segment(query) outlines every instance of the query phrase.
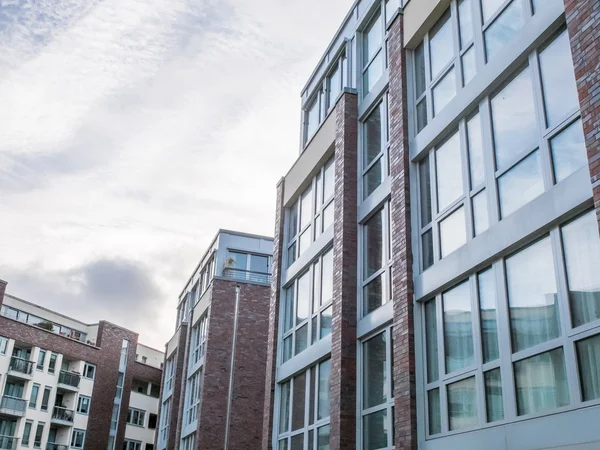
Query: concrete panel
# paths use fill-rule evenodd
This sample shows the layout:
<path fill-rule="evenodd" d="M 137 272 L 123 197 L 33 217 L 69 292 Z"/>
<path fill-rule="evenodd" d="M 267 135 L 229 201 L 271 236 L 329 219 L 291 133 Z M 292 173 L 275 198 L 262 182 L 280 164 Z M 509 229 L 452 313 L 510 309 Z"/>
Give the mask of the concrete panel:
<path fill-rule="evenodd" d="M 336 114 L 329 114 L 304 151 L 296 161 L 288 173 L 285 178 L 284 205 L 287 207 L 300 193 L 303 189 L 307 187 L 311 179 L 331 155 L 332 157 L 334 151 L 333 147 L 335 142 Z"/>
<path fill-rule="evenodd" d="M 450 4 L 452 0 L 420 0 L 409 2 L 404 9 L 404 38 L 405 46 L 409 48 L 415 48 L 422 39 L 425 34 L 435 23 L 444 12 Z"/>

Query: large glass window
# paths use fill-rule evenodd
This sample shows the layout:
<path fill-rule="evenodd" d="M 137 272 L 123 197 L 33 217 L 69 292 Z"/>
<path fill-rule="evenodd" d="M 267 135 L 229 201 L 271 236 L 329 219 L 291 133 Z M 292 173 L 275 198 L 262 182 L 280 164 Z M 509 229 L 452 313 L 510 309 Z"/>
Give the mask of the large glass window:
<path fill-rule="evenodd" d="M 362 61 L 363 71 L 363 95 L 367 95 L 382 76 L 384 68 L 384 53 L 382 49 L 384 30 L 384 26 L 381 15 L 379 12 L 376 16 L 363 32 Z"/>
<path fill-rule="evenodd" d="M 373 214 L 362 226 L 362 293 L 363 315 L 367 315 L 387 302 L 391 299 L 391 293 L 389 289 L 391 274 L 390 233 L 389 212 L 390 204 L 386 203 L 383 207 Z"/>
<path fill-rule="evenodd" d="M 386 162 L 385 154 L 387 145 L 386 118 L 386 101 L 384 100 L 376 106 L 363 124 L 363 134 L 362 145 L 363 159 L 362 163 L 363 171 L 363 199 L 365 199 L 375 191 L 381 184 L 387 172 L 385 168 Z"/>
<path fill-rule="evenodd" d="M 489 108 L 492 120 L 483 120 L 484 114 L 475 111 L 459 122 L 458 127 L 427 152 L 418 165 L 421 270 L 425 270 L 435 263 L 494 226 L 496 222 L 514 213 L 550 189 L 553 183 L 561 182 L 588 164 L 580 114 L 577 110 L 577 95 L 571 79 L 573 70 L 566 31 L 560 31 L 530 55 L 529 61 L 533 64 L 518 69 L 509 80 L 481 102 L 485 109 Z M 540 61 L 539 70 L 534 70 L 536 58 Z M 499 7 L 492 6 L 492 18 Z"/>
<path fill-rule="evenodd" d="M 393 449 L 393 408 L 394 404 L 393 393 L 392 366 L 392 329 L 389 328 L 362 343 L 362 397 L 361 402 L 362 408 L 362 450 Z"/>
<path fill-rule="evenodd" d="M 331 368 L 331 360 L 328 359 L 313 366 L 284 383 L 279 385 L 279 406 L 278 423 L 276 427 L 278 431 L 278 449 L 296 448 L 303 450 L 305 440 L 309 449 L 329 449 L 329 388 Z"/>
<path fill-rule="evenodd" d="M 518 420 L 532 415 L 551 414 L 558 410 L 581 408 L 584 402 L 600 402 L 600 319 L 596 294 L 595 269 L 600 262 L 600 238 L 595 212 L 589 212 L 563 224 L 549 229 L 548 235 L 495 262 L 484 270 L 467 275 L 468 279 L 423 303 L 421 307 L 425 350 L 421 360 L 425 370 L 424 384 L 427 412 L 427 434 L 431 436 L 480 427 L 487 423 Z M 378 385 L 376 372 L 372 371 L 371 379 Z M 504 352 L 511 355 L 507 358 L 501 358 Z"/>
<path fill-rule="evenodd" d="M 331 333 L 331 307 L 333 292 L 333 251 L 329 250 L 316 260 L 310 268 L 296 279 L 285 291 L 283 310 L 282 347 L 282 361 L 284 362 L 305 350 L 311 345 Z"/>
<path fill-rule="evenodd" d="M 314 240 L 333 225 L 334 211 L 334 202 L 335 172 L 334 157 L 326 163 L 312 180 L 310 185 L 302 194 L 296 203 L 289 208 L 286 220 L 287 236 L 287 261 L 289 266 L 302 254 L 308 249 Z M 261 263 L 257 260 L 256 264 Z"/>

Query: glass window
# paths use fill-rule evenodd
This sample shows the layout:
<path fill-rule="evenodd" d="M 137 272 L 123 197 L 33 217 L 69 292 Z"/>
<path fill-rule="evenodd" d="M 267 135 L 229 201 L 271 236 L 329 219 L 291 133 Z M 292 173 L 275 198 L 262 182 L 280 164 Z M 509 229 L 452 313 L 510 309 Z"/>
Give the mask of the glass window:
<path fill-rule="evenodd" d="M 247 262 L 248 254 L 244 253 L 233 252 L 229 252 L 229 257 L 230 267 L 245 270 L 247 269 Z"/>
<path fill-rule="evenodd" d="M 387 447 L 388 439 L 387 432 L 388 434 L 387 419 L 387 410 L 382 410 L 363 417 L 363 450 L 375 450 Z"/>
<path fill-rule="evenodd" d="M 418 98 L 425 92 L 426 86 L 425 61 L 424 43 L 422 42 L 416 49 L 414 55 L 415 60 L 416 76 L 416 94 Z"/>
<path fill-rule="evenodd" d="M 426 331 L 425 335 L 426 339 L 427 365 L 427 379 L 429 383 L 437 381 L 439 377 L 438 343 L 437 342 L 437 321 L 436 300 L 430 300 L 425 305 L 425 315 Z"/>
<path fill-rule="evenodd" d="M 475 76 L 477 72 L 476 62 L 475 55 L 475 50 L 472 46 L 462 57 L 463 82 L 463 86 L 466 86 Z"/>
<path fill-rule="evenodd" d="M 558 349 L 519 361 L 514 364 L 515 376 L 515 386 L 517 394 L 517 405 L 518 415 L 526 415 L 551 410 L 569 404 L 569 397 L 563 351 L 562 347 Z"/>
<path fill-rule="evenodd" d="M 335 166 L 333 158 L 326 165 L 324 171 L 324 179 L 323 196 L 325 201 L 334 196 L 334 188 Z"/>
<path fill-rule="evenodd" d="M 319 98 L 320 94 L 317 94 L 311 103 L 306 112 L 306 135 L 305 140 L 308 141 L 316 131 L 319 125 L 320 119 L 320 107 Z"/>
<path fill-rule="evenodd" d="M 547 126 L 550 127 L 556 125 L 567 116 L 579 108 L 579 102 L 569 38 L 566 29 L 551 43 L 541 52 L 539 58 L 545 104 Z"/>
<path fill-rule="evenodd" d="M 473 211 L 474 231 L 476 236 L 488 230 L 489 228 L 489 218 L 487 204 L 486 191 L 484 190 L 480 192 L 480 193 L 473 197 Z"/>
<path fill-rule="evenodd" d="M 306 349 L 308 345 L 308 325 L 304 325 L 297 330 L 295 334 L 296 338 L 295 343 L 295 355 L 300 353 Z"/>
<path fill-rule="evenodd" d="M 431 229 L 426 232 L 422 235 L 423 259 L 423 270 L 425 270 L 433 265 L 434 261 L 433 237 L 433 233 Z"/>
<path fill-rule="evenodd" d="M 485 179 L 484 151 L 483 146 L 480 115 L 477 114 L 467 122 L 467 132 L 469 155 L 469 160 L 471 183 L 471 188 L 474 188 L 484 183 Z"/>
<path fill-rule="evenodd" d="M 472 427 L 477 425 L 477 399 L 475 383 L 475 377 L 471 377 L 464 380 L 457 382 L 448 385 L 448 402 L 449 424 L 450 430 L 457 430 Z"/>
<path fill-rule="evenodd" d="M 40 385 L 38 384 L 33 384 L 31 393 L 30 395 L 29 408 L 36 408 L 38 396 L 39 396 L 39 391 Z"/>
<path fill-rule="evenodd" d="M 279 433 L 287 432 L 289 429 L 289 423 L 290 401 L 290 382 L 287 382 L 281 385 L 280 396 L 279 421 Z"/>
<path fill-rule="evenodd" d="M 6 355 L 8 344 L 8 339 L 0 336 L 0 355 Z"/>
<path fill-rule="evenodd" d="M 326 426 L 320 427 L 318 430 L 318 435 L 317 450 L 329 450 L 330 448 L 330 426 L 328 425 Z"/>
<path fill-rule="evenodd" d="M 330 407 L 329 398 L 330 378 L 331 368 L 331 360 L 329 359 L 319 365 L 319 379 L 318 398 L 317 402 L 318 406 L 317 411 L 317 419 L 320 420 L 330 416 L 329 407 Z"/>
<path fill-rule="evenodd" d="M 312 189 L 310 188 L 303 193 L 301 201 L 300 220 L 300 226 L 302 230 L 311 223 L 312 218 L 313 212 L 312 202 L 313 204 Z"/>
<path fill-rule="evenodd" d="M 37 448 L 41 448 L 42 439 L 44 430 L 45 423 L 39 422 L 38 423 L 36 430 L 34 442 L 34 447 Z M 83 441 L 82 439 L 80 444 L 75 438 L 75 430 L 73 434 L 73 439 L 71 442 L 71 447 L 76 448 L 83 448 Z"/>
<path fill-rule="evenodd" d="M 487 372 L 484 374 L 485 380 L 486 412 L 487 421 L 491 423 L 500 420 L 504 420 L 503 396 L 502 392 L 501 373 L 499 368 Z"/>
<path fill-rule="evenodd" d="M 443 294 L 444 324 L 444 335 L 446 366 L 446 373 L 450 373 L 468 366 L 472 365 L 474 356 L 473 345 L 472 311 L 469 282 L 465 282 L 458 286 Z"/>
<path fill-rule="evenodd" d="M 430 223 L 432 219 L 431 196 L 431 186 L 430 169 L 429 156 L 427 156 L 419 164 L 420 193 L 421 205 L 421 225 L 422 227 Z"/>
<path fill-rule="evenodd" d="M 367 409 L 371 407 L 379 405 L 387 401 L 387 390 L 386 392 L 387 380 L 386 333 L 384 332 L 370 339 L 363 344 L 363 409 Z"/>
<path fill-rule="evenodd" d="M 310 299 L 310 277 L 308 271 L 298 279 L 297 292 L 297 297 L 296 320 L 296 324 L 299 324 L 307 319 L 309 315 Z"/>
<path fill-rule="evenodd" d="M 368 278 L 382 268 L 384 263 L 383 236 L 384 236 L 383 225 L 383 209 L 381 209 L 368 220 L 363 227 L 363 234 L 364 238 L 363 251 L 364 259 L 363 263 L 364 267 L 364 279 Z"/>
<path fill-rule="evenodd" d="M 270 273 L 269 266 L 269 258 L 266 256 L 254 255 L 250 255 L 250 271 L 258 273 Z"/>
<path fill-rule="evenodd" d="M 512 342 L 513 351 L 517 352 L 556 338 L 560 335 L 560 326 L 557 299 L 557 292 L 552 250 L 549 237 L 533 245 L 506 260 L 506 270 Z"/>
<path fill-rule="evenodd" d="M 562 228 L 562 233 L 567 273 L 567 277 L 573 327 L 577 327 L 600 319 L 600 278 L 597 273 L 600 266 L 600 241 L 598 233 L 598 223 L 594 212 L 590 212 L 581 217 Z"/>
<path fill-rule="evenodd" d="M 333 293 L 333 249 L 323 255 L 322 262 L 322 280 L 321 284 L 322 288 L 321 295 L 321 305 L 325 305 L 329 303 L 332 299 Z"/>
<path fill-rule="evenodd" d="M 363 314 L 366 315 L 383 305 L 385 297 L 383 291 L 383 284 L 382 279 L 383 275 L 379 275 L 365 286 L 363 290 Z"/>
<path fill-rule="evenodd" d="M 72 434 L 71 445 L 72 448 L 76 448 L 80 449 L 84 448 L 85 437 L 85 433 L 86 434 L 84 430 L 80 430 L 74 429 Z M 39 425 L 38 428 L 39 430 Z"/>
<path fill-rule="evenodd" d="M 458 9 L 460 32 L 460 37 L 461 49 L 464 49 L 469 42 L 473 39 L 473 30 L 472 9 L 471 0 L 460 0 L 458 4 Z"/>
<path fill-rule="evenodd" d="M 84 414 L 88 414 L 89 412 L 91 399 L 88 397 L 80 395 L 78 398 L 77 411 L 79 413 Z"/>
<path fill-rule="evenodd" d="M 379 158 L 363 176 L 363 199 L 365 199 L 369 196 L 381 185 L 383 178 L 383 167 L 382 158 Z"/>
<path fill-rule="evenodd" d="M 524 22 L 522 4 L 521 0 L 513 0 L 512 2 L 492 24 L 484 33 L 486 48 L 486 53 L 488 61 L 509 42 L 511 41 L 523 26 Z"/>
<path fill-rule="evenodd" d="M 433 89 L 433 106 L 434 116 L 437 116 L 443 109 L 456 95 L 456 80 L 454 67 L 444 77 Z"/>
<path fill-rule="evenodd" d="M 366 168 L 382 151 L 382 132 L 383 128 L 382 115 L 383 104 L 381 102 L 369 116 L 365 122 L 363 129 L 364 131 L 364 142 L 363 146 L 364 150 L 364 167 Z"/>
<path fill-rule="evenodd" d="M 440 73 L 454 58 L 454 39 L 452 27 L 452 23 L 450 19 L 450 12 L 448 11 L 438 22 L 432 30 L 429 42 L 431 67 L 431 78 L 435 79 Z"/>
<path fill-rule="evenodd" d="M 375 84 L 382 77 L 384 63 L 381 48 L 383 40 L 383 32 L 380 14 L 363 33 L 363 66 L 365 69 L 363 75 L 363 93 L 366 94 L 371 91 Z"/>
<path fill-rule="evenodd" d="M 44 368 L 45 361 L 46 355 L 46 351 L 44 350 L 39 350 L 37 363 L 36 368 L 38 370 L 43 370 Z"/>
<path fill-rule="evenodd" d="M 337 98 L 341 91 L 341 71 L 338 63 L 335 70 L 331 74 L 328 79 L 329 99 L 329 107 L 333 106 Z"/>
<path fill-rule="evenodd" d="M 441 212 L 457 200 L 464 194 L 462 174 L 462 164 L 459 135 L 457 133 L 436 150 L 437 196 L 438 194 L 438 211 Z"/>
<path fill-rule="evenodd" d="M 330 307 L 326 309 L 321 313 L 321 324 L 320 339 L 332 333 L 332 308 Z"/>
<path fill-rule="evenodd" d="M 506 0 L 482 0 L 481 3 L 482 10 L 484 23 L 489 21 L 489 20 L 496 12 L 504 2 Z"/>
<path fill-rule="evenodd" d="M 495 147 L 496 163 L 498 169 L 504 168 L 512 162 L 519 153 L 532 150 L 537 146 L 538 132 L 536 120 L 531 73 L 530 68 L 526 68 L 499 93 L 491 101 L 493 129 Z"/>
<path fill-rule="evenodd" d="M 25 424 L 23 433 L 22 442 L 21 441 L 22 446 L 29 446 L 31 433 L 33 425 L 32 421 L 28 420 Z"/>
<path fill-rule="evenodd" d="M 293 388 L 292 409 L 292 430 L 296 430 L 304 427 L 305 413 L 306 378 L 306 373 L 302 373 L 294 378 Z"/>
<path fill-rule="evenodd" d="M 439 387 L 428 392 L 428 402 L 429 434 L 432 435 L 439 434 L 441 430 L 440 398 Z"/>
<path fill-rule="evenodd" d="M 454 212 L 445 219 L 440 222 L 440 233 L 441 253 L 442 259 L 465 244 L 467 239 L 466 232 L 466 223 L 464 207 L 461 206 L 458 210 Z"/>
<path fill-rule="evenodd" d="M 425 99 L 424 99 L 417 104 L 417 133 L 419 133 L 427 124 L 428 117 L 427 116 L 427 104 Z"/>
<path fill-rule="evenodd" d="M 579 360 L 579 371 L 582 387 L 582 396 L 583 402 L 600 398 L 600 335 L 595 336 L 582 340 L 576 343 L 578 362 Z"/>
<path fill-rule="evenodd" d="M 285 306 L 284 311 L 284 332 L 292 328 L 293 324 L 293 317 L 295 292 L 294 285 L 286 290 Z"/>
<path fill-rule="evenodd" d="M 481 324 L 481 334 L 483 353 L 483 362 L 485 363 L 499 359 L 499 351 L 497 321 L 496 301 L 494 272 L 490 269 L 483 272 L 478 275 L 478 284 Z"/>
<path fill-rule="evenodd" d="M 581 168 L 587 165 L 588 161 L 581 119 L 579 119 L 564 130 L 550 141 L 555 177 L 557 183 L 563 180 Z"/>
<path fill-rule="evenodd" d="M 511 214 L 543 193 L 544 189 L 540 153 L 536 151 L 498 179 L 498 184 L 501 212 L 503 218 Z"/>

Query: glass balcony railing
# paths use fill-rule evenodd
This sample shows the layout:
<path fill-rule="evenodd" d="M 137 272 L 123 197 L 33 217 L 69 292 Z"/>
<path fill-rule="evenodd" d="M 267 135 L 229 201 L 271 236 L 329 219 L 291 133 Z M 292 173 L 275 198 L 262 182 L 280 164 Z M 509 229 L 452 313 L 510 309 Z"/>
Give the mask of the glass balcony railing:
<path fill-rule="evenodd" d="M 13 356 L 10 363 L 9 370 L 27 375 L 31 374 L 33 370 L 33 362 L 19 357 Z"/>
<path fill-rule="evenodd" d="M 81 378 L 81 374 L 72 373 L 74 372 L 61 371 L 59 375 L 58 383 L 76 388 L 78 388 L 80 383 Z"/>
<path fill-rule="evenodd" d="M 65 422 L 73 423 L 74 419 L 74 411 L 61 407 L 55 406 L 53 410 L 52 419 L 60 421 Z"/>
<path fill-rule="evenodd" d="M 271 280 L 271 274 L 267 273 L 250 271 L 234 268 L 224 268 L 222 274 L 223 278 L 229 278 L 234 280 L 243 281 L 253 282 L 266 284 L 270 284 Z"/>

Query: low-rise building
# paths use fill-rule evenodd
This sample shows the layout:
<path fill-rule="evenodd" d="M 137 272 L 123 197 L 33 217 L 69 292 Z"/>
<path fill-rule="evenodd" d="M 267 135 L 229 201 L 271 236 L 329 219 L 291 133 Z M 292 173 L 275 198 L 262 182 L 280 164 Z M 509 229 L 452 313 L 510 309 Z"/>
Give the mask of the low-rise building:
<path fill-rule="evenodd" d="M 104 321 L 94 324 L 88 324 L 5 293 L 6 282 L 0 280 L 0 449 L 16 450 L 28 448 L 52 450 L 81 449 L 113 450 L 117 448 L 129 450 L 153 450 L 157 420 L 163 353 L 138 343 L 138 333 Z"/>

